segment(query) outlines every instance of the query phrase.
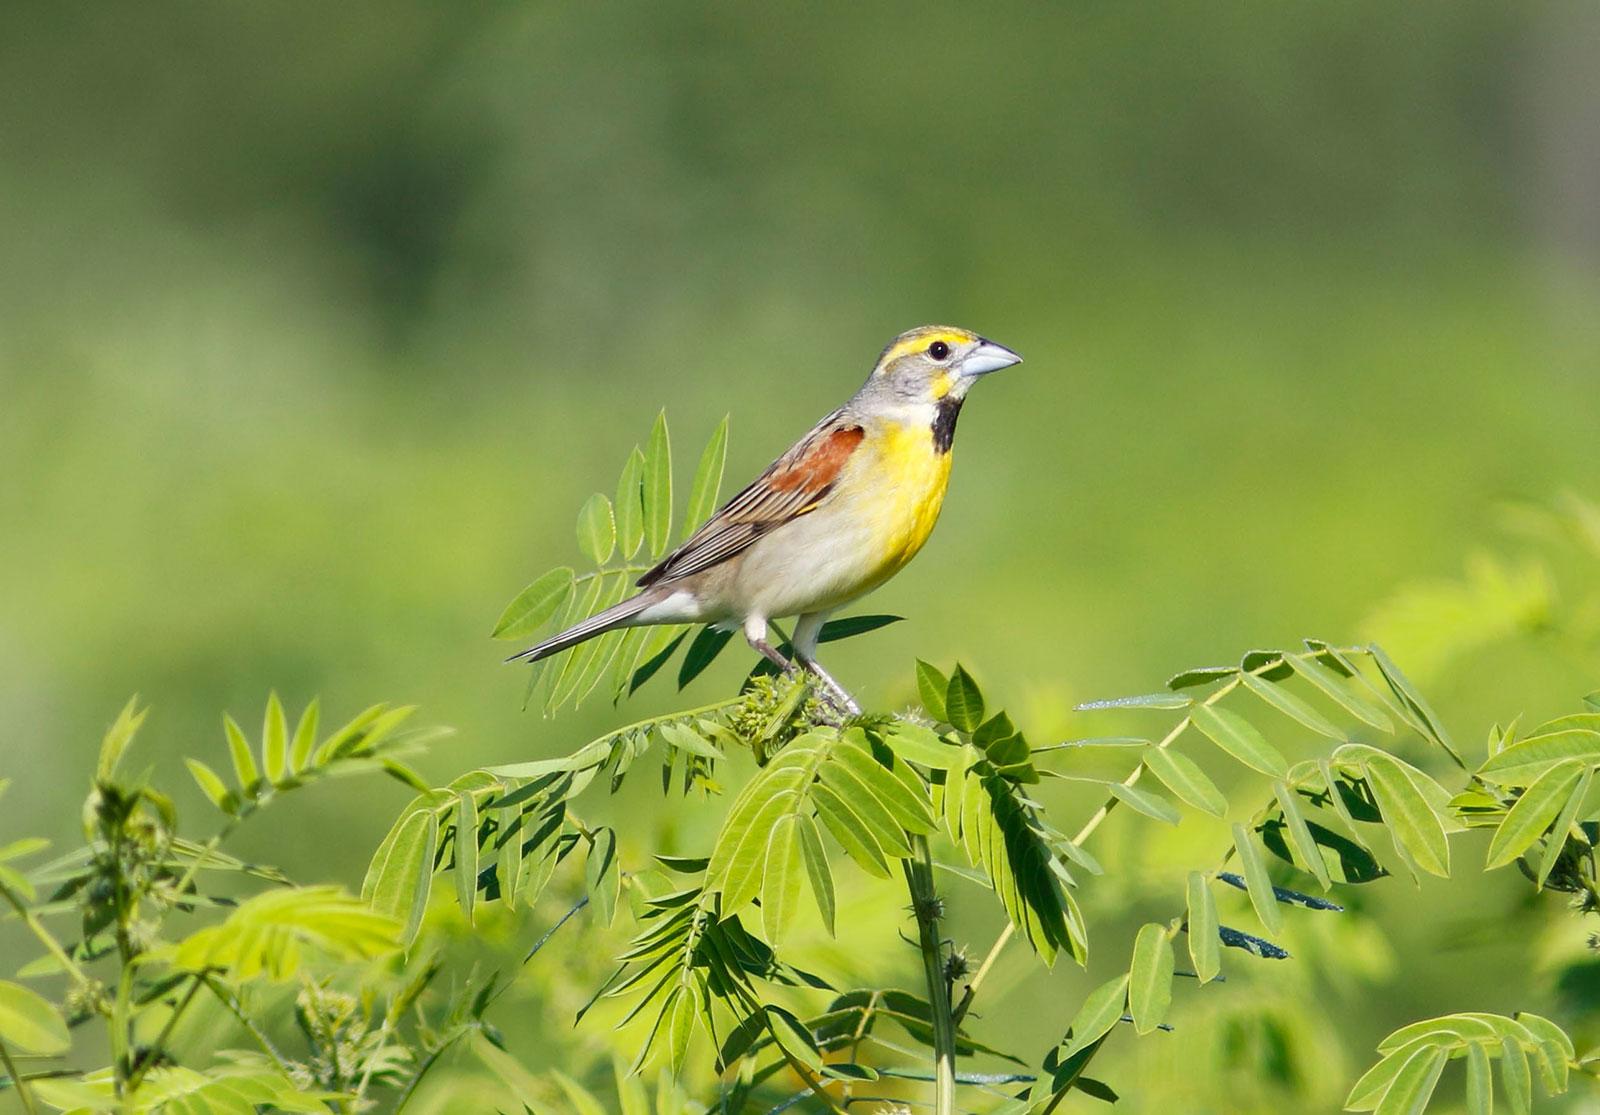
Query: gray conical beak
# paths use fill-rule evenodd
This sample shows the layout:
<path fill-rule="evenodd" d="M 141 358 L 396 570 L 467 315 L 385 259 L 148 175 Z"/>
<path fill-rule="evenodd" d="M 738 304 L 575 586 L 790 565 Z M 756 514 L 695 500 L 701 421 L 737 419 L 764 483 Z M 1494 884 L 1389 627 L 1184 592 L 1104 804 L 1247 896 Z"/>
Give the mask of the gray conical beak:
<path fill-rule="evenodd" d="M 1010 349 L 986 339 L 980 339 L 978 346 L 972 350 L 962 362 L 961 373 L 966 376 L 977 377 L 1015 365 L 1022 361 L 1022 357 Z"/>

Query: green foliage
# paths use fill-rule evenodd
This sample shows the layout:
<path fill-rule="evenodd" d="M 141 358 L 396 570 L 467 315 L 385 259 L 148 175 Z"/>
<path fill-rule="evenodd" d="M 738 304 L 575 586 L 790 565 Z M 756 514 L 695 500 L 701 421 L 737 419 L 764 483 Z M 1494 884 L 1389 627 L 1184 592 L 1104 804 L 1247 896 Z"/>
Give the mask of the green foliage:
<path fill-rule="evenodd" d="M 1036 747 L 968 668 L 917 661 L 909 678 L 923 709 L 844 718 L 801 673 L 779 674 L 757 659 L 731 696 L 618 726 L 566 754 L 472 770 L 437 786 L 403 763 L 431 734 L 405 730 L 412 709 L 375 705 L 327 735 L 315 701 L 295 720 L 269 695 L 257 739 L 226 717 L 227 774 L 198 757 L 186 763 L 218 826 L 205 840 L 184 836 L 176 802 L 125 763 L 146 715 L 131 702 L 105 735 L 84 817 L 84 846 L 30 868 L 45 842 L 24 837 L 0 848 L 0 895 L 45 952 L 17 977 L 63 981 L 59 995 L 0 980 L 0 1048 L 7 1082 L 30 1105 L 89 1111 L 346 1111 L 403 1108 L 437 1067 L 469 1057 L 524 1109 L 631 1115 L 853 1109 L 861 1104 L 933 1101 L 934 1110 L 1049 1115 L 1075 1094 L 1110 1103 L 1141 1083 L 1087 1075 L 1107 1048 L 1172 1039 L 1214 1011 L 1226 1047 L 1317 1048 L 1274 1016 L 1264 997 L 1290 953 L 1273 938 L 1308 941 L 1329 971 L 1353 960 L 1363 888 L 1387 877 L 1462 874 L 1461 836 L 1483 829 L 1487 870 L 1515 862 L 1535 887 L 1573 896 L 1580 914 L 1600 911 L 1590 787 L 1600 760 L 1597 702 L 1530 729 L 1496 725 L 1473 768 L 1430 703 L 1380 647 L 1307 640 L 1300 648 L 1249 651 L 1236 664 L 1182 670 L 1161 692 L 1083 703 L 1079 712 L 1134 727 Z M 592 496 L 579 518 L 578 544 L 594 571 L 552 570 L 508 605 L 495 633 L 524 639 L 621 597 L 641 552 L 654 558 L 713 508 L 727 451 L 725 421 L 702 453 L 681 519 L 673 510 L 670 442 L 664 415 L 625 465 L 616 498 Z M 1422 1112 L 1453 1059 L 1463 1061 L 1469 1111 L 1488 1111 L 1497 1084 L 1514 1111 L 1530 1109 L 1534 1076 L 1552 1097 L 1595 1070 L 1562 1026 L 1542 1016 L 1459 1013 L 1397 1029 L 1347 1095 L 1350 1110 Z M 221 846 L 251 817 L 311 783 L 358 772 L 384 772 L 412 791 L 370 860 L 359 898 L 230 856 Z M 1062 952 L 1087 967 L 1090 923 L 1079 895 L 1124 886 L 1148 906 L 1130 940 L 1097 931 L 1095 982 L 1067 995 L 1042 1058 L 988 1042 L 987 979 L 1013 936 L 1031 946 L 1029 979 L 1071 979 L 1049 969 Z M 559 658 L 541 676 L 546 710 L 581 701 L 609 670 L 618 702 L 681 654 L 679 686 L 690 684 L 736 643 L 719 632 L 670 629 L 615 634 Z M 596 973 L 575 1021 L 602 1055 L 538 1068 L 491 1020 L 506 993 L 549 967 L 582 978 L 600 952 L 615 954 L 609 977 Z M 1165 858 L 1151 881 L 1108 875 L 1087 844 L 1121 806 L 1130 825 L 1201 826 L 1204 860 Z M 914 991 L 871 951 L 861 904 L 885 895 L 921 972 Z M 986 909 L 1004 926 L 975 966 L 951 935 L 950 907 L 976 925 Z M 103 1027 L 108 1063 L 37 1069 L 32 1060 L 84 1050 L 69 1026 Z M 828 624 L 823 640 L 865 637 L 898 617 L 857 615 Z M 488 964 L 461 951 L 498 936 L 516 943 L 519 962 Z M 1091 792 L 1091 813 L 1063 830 L 1061 785 Z M 630 776 L 645 761 L 664 804 L 644 811 Z M 569 920 L 587 925 L 556 959 L 542 951 Z M 213 1009 L 208 1041 L 191 1034 L 196 1001 Z M 584 799 L 599 789 L 630 794 L 622 811 Z M 1225 998 L 1217 984 L 1240 978 L 1255 997 Z M 840 954 L 863 953 L 860 974 Z"/>
<path fill-rule="evenodd" d="M 1464 1013 L 1423 1020 L 1393 1032 L 1377 1046 L 1382 1058 L 1354 1084 L 1344 1104 L 1348 1111 L 1419 1112 L 1426 1108 L 1449 1060 L 1466 1060 L 1468 1110 L 1474 1115 L 1490 1112 L 1492 1105 L 1491 1085 L 1494 1060 L 1501 1064 L 1500 1086 L 1513 1112 L 1526 1112 L 1532 1109 L 1530 1062 L 1534 1065 L 1546 1095 L 1553 1097 L 1568 1091 L 1570 1071 L 1581 1068 L 1571 1040 L 1561 1028 L 1539 1015 L 1524 1012 L 1511 1017 L 1482 1013 Z"/>

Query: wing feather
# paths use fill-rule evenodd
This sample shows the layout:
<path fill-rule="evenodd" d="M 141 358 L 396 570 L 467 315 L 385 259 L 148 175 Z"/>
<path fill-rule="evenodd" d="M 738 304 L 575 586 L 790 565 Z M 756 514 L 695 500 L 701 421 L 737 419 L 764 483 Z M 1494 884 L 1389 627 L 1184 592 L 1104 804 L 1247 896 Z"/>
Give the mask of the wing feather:
<path fill-rule="evenodd" d="M 667 579 L 685 577 L 726 561 L 754 544 L 762 535 L 818 508 L 830 493 L 844 466 L 866 435 L 862 427 L 846 420 L 841 410 L 827 417 L 748 486 L 734 496 L 695 533 L 637 581 L 642 587 Z"/>

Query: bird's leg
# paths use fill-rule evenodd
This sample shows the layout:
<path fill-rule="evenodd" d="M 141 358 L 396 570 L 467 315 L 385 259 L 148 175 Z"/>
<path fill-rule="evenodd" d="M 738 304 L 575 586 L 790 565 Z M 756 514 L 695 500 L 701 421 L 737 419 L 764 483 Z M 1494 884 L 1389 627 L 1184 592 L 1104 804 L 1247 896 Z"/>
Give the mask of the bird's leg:
<path fill-rule="evenodd" d="M 789 673 L 795 668 L 794 663 L 787 659 L 775 648 L 763 638 L 747 640 L 752 648 L 762 655 L 776 666 L 780 672 Z"/>
<path fill-rule="evenodd" d="M 859 716 L 862 710 L 850 694 L 818 663 L 815 657 L 822 627 L 827 617 L 828 612 L 813 612 L 800 615 L 797 620 L 792 641 L 797 662 L 820 682 L 827 696 L 835 707 L 848 716 Z"/>
<path fill-rule="evenodd" d="M 767 623 L 764 617 L 752 616 L 746 619 L 743 625 L 743 632 L 749 645 L 778 668 L 782 672 L 788 672 L 794 668 L 794 664 L 787 659 L 767 641 Z"/>
<path fill-rule="evenodd" d="M 851 716 L 861 716 L 861 708 L 849 693 L 815 660 L 797 654 L 797 659 L 801 666 L 815 677 L 822 685 L 828 696 L 837 707 Z"/>

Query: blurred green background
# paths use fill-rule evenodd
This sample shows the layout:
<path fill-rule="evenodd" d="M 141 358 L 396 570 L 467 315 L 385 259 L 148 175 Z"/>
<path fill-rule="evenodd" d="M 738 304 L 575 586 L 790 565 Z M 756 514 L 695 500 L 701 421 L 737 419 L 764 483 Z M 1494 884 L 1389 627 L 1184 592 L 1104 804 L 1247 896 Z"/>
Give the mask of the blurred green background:
<path fill-rule="evenodd" d="M 1154 688 L 1173 671 L 1308 635 L 1354 640 L 1402 585 L 1459 574 L 1472 552 L 1496 549 L 1494 505 L 1506 496 L 1600 491 L 1595 435 L 1600 364 L 1600 13 L 1592 4 L 1374 3 L 858 6 L 405 4 L 5 5 L 0 26 L 0 769 L 15 779 L 0 839 L 35 832 L 70 841 L 99 733 L 134 691 L 155 707 L 143 752 L 176 784 L 181 753 L 222 756 L 221 709 L 253 720 L 272 686 L 294 707 L 319 692 L 334 715 L 389 698 L 460 731 L 421 764 L 431 777 L 570 749 L 617 720 L 604 701 L 552 722 L 520 711 L 522 678 L 487 635 L 504 602 L 547 566 L 577 561 L 572 516 L 668 407 L 681 473 L 724 412 L 734 416 L 728 482 L 737 486 L 858 385 L 889 336 L 928 320 L 966 324 L 1024 353 L 1026 364 L 986 382 L 967 406 L 944 521 L 921 559 L 867 605 L 910 621 L 844 646 L 830 664 L 871 703 L 908 702 L 911 656 L 965 661 L 1038 743 L 1091 730 L 1075 701 Z M 1128 1042 L 1105 1078 L 1148 1082 L 1125 1109 L 1158 1108 L 1195 1082 L 1187 1056 L 1220 1033 L 1204 1012 L 1271 1004 L 1328 1046 L 1279 1083 L 1307 1110 L 1332 1108 L 1382 1032 L 1427 1012 L 1514 1008 L 1551 991 L 1526 936 L 1490 932 L 1527 891 L 1506 874 L 1423 893 L 1460 933 L 1418 923 L 1410 883 L 1377 883 L 1353 938 L 1299 944 L 1313 958 L 1179 1011 L 1172 1041 Z M 1596 683 L 1596 658 L 1534 640 L 1442 660 L 1422 678 L 1452 727 L 1475 747 L 1492 719 L 1563 712 Z M 242 850 L 352 885 L 406 792 L 393 783 L 351 782 L 321 789 L 244 836 Z M 1064 1028 L 1089 978 L 1041 971 L 1018 952 L 984 1021 L 1036 1053 Z M 1105 829 L 1100 857 L 1119 866 L 1214 859 L 1222 833 L 1190 820 L 1174 833 L 1118 822 Z M 1125 925 L 1172 905 L 1183 877 L 1134 877 L 1089 899 L 1106 965 L 1126 958 Z M 1223 1050 L 1189 1110 L 1253 1110 Z M 1319 948 L 1367 963 L 1365 981 L 1331 992 Z M 1489 973 L 1473 1002 L 1450 997 L 1462 965 Z M 738 677 L 731 658 L 695 686 L 714 697 Z M 636 700 L 641 716 L 674 700 L 660 683 Z M 1549 922 L 1558 954 L 1579 923 Z M 883 953 L 914 979 L 912 952 Z"/>

